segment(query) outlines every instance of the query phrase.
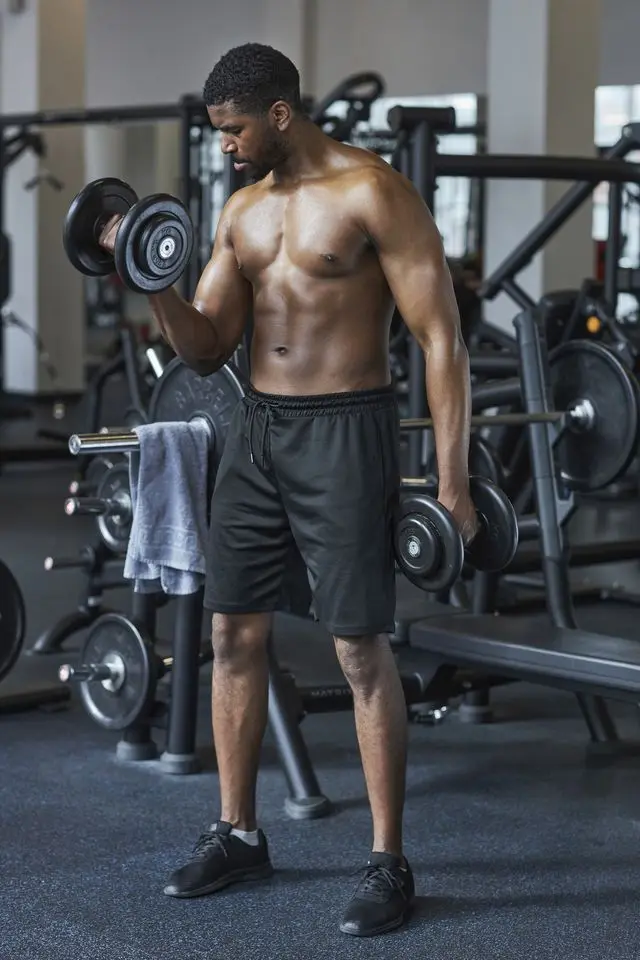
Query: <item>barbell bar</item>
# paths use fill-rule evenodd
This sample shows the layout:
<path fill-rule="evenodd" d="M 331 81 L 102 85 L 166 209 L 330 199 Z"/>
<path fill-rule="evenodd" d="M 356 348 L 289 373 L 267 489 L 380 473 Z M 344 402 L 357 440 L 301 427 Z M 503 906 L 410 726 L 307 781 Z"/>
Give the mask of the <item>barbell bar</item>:
<path fill-rule="evenodd" d="M 521 412 L 473 415 L 470 421 L 472 427 L 515 426 L 525 426 L 536 423 L 556 423 L 567 419 L 571 425 L 584 429 L 588 429 L 594 421 L 596 413 L 591 401 L 584 399 L 566 411 L 553 411 L 534 413 Z M 400 427 L 402 431 L 431 429 L 435 426 L 432 418 L 405 418 L 400 420 Z"/>

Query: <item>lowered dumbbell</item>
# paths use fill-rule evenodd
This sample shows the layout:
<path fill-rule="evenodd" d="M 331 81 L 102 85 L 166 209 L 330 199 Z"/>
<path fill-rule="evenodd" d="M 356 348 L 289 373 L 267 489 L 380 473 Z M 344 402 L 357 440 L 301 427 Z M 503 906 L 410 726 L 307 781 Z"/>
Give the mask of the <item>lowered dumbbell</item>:
<path fill-rule="evenodd" d="M 63 664 L 57 672 L 62 683 L 79 682 L 81 698 L 86 711 L 97 724 L 108 730 L 122 730 L 134 724 L 142 717 L 151 715 L 155 702 L 157 683 L 173 666 L 173 657 L 162 658 L 155 652 L 153 642 L 141 627 L 120 613 L 106 613 L 96 620 L 89 630 L 83 647 L 80 665 Z M 199 656 L 199 666 L 212 659 L 212 650 Z"/>
<path fill-rule="evenodd" d="M 74 199 L 65 218 L 63 237 L 64 248 L 71 263 L 84 275 L 96 277 L 117 272 L 124 285 L 133 291 L 147 294 L 160 292 L 172 286 L 184 271 L 192 255 L 194 244 L 194 229 L 187 210 L 178 199 L 166 194 L 158 194 L 139 200 L 134 190 L 127 183 L 115 178 L 104 178 L 88 184 Z M 123 218 L 118 228 L 113 256 L 101 246 L 99 240 L 104 227 L 115 214 Z"/>
<path fill-rule="evenodd" d="M 126 552 L 133 519 L 133 508 L 130 489 L 128 464 L 123 462 L 115 464 L 108 468 L 99 481 L 95 496 L 67 498 L 64 505 L 65 512 L 68 516 L 89 515 L 97 516 L 98 529 L 103 542 L 114 552 Z"/>
<path fill-rule="evenodd" d="M 394 538 L 395 555 L 400 570 L 415 585 L 428 592 L 438 592 L 449 589 L 461 575 L 465 560 L 477 570 L 498 572 L 508 566 L 516 552 L 518 541 L 517 517 L 511 502 L 501 489 L 485 478 L 470 477 L 470 493 L 478 514 L 479 530 L 472 542 L 465 546 L 452 514 L 433 497 L 426 494 L 412 492 L 402 498 L 396 518 Z"/>

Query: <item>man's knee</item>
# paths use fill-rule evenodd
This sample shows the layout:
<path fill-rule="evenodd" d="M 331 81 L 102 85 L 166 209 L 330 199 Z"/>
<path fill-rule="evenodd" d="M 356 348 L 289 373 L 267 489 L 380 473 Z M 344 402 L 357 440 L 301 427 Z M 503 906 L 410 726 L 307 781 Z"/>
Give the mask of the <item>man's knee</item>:
<path fill-rule="evenodd" d="M 271 624 L 271 616 L 267 614 L 214 614 L 212 621 L 212 642 L 215 665 L 229 669 L 243 669 L 254 660 L 261 657 L 266 653 Z"/>
<path fill-rule="evenodd" d="M 388 637 L 385 633 L 371 636 L 343 638 L 335 637 L 336 652 L 344 675 L 355 694 L 365 698 L 372 695 L 378 689 L 385 672 L 395 667 Z"/>

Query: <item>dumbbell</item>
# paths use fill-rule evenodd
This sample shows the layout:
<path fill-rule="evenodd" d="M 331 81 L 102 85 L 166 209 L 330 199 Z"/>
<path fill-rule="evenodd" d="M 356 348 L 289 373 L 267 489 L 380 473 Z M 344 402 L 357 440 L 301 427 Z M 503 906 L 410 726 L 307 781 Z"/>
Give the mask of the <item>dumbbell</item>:
<path fill-rule="evenodd" d="M 152 710 L 158 681 L 173 667 L 173 657 L 161 657 L 155 652 L 153 639 L 137 624 L 121 613 L 106 613 L 96 620 L 89 630 L 83 647 L 80 665 L 63 664 L 59 667 L 58 676 L 62 683 L 79 683 L 82 700 L 87 712 L 98 725 L 108 730 L 121 730 L 130 726 Z M 212 660 L 212 650 L 199 654 L 198 665 L 202 665 Z"/>
<path fill-rule="evenodd" d="M 129 468 L 127 463 L 122 462 L 114 464 L 105 471 L 98 484 L 95 496 L 77 496 L 67 498 L 64 505 L 65 512 L 68 516 L 89 515 L 97 515 L 99 533 L 104 543 L 113 551 L 122 553 L 126 551 L 133 519 L 133 507 L 129 482 Z"/>
<path fill-rule="evenodd" d="M 89 184 L 74 198 L 64 222 L 63 241 L 66 253 L 73 266 L 87 276 L 98 277 L 117 272 L 124 285 L 133 291 L 146 294 L 157 293 L 172 286 L 184 271 L 192 255 L 194 244 L 194 229 L 187 210 L 178 199 L 167 194 L 156 194 L 140 200 L 131 186 L 116 178 L 102 178 Z M 109 253 L 99 243 L 100 236 L 107 223 L 115 214 L 123 217 L 117 231 L 114 254 Z"/>
<path fill-rule="evenodd" d="M 432 496 L 422 493 L 412 492 L 402 497 L 396 518 L 394 536 L 395 555 L 400 570 L 413 584 L 428 592 L 439 592 L 449 589 L 461 575 L 465 561 L 479 571 L 499 571 L 508 566 L 515 554 L 518 542 L 517 518 L 512 504 L 502 490 L 485 477 L 470 477 L 470 494 L 478 514 L 479 530 L 471 543 L 465 546 L 455 521 L 450 512 Z"/>

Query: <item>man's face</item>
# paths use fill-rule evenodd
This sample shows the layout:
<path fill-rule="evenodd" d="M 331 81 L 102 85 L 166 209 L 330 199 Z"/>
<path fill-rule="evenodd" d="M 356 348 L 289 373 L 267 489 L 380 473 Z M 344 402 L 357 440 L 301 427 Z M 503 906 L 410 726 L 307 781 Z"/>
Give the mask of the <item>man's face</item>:
<path fill-rule="evenodd" d="M 261 179 L 287 158 L 286 139 L 272 110 L 261 116 L 236 112 L 231 105 L 207 107 L 212 126 L 221 132 L 221 148 L 223 155 L 232 154 L 235 170 L 246 172 L 254 181 Z"/>

